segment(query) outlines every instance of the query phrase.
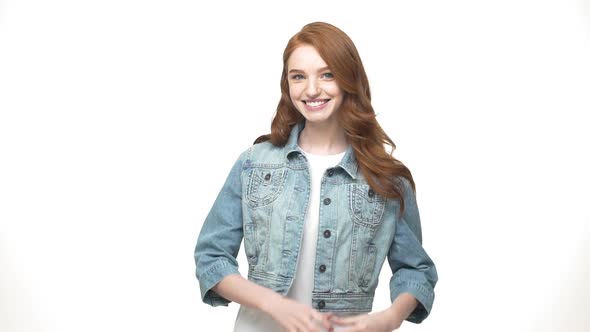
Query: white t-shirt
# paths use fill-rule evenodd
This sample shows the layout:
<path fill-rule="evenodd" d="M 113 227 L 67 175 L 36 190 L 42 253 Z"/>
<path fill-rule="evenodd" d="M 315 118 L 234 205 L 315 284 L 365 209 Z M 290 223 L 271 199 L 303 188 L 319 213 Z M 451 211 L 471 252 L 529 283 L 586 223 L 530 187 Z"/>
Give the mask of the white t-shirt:
<path fill-rule="evenodd" d="M 298 258 L 296 273 L 292 285 L 286 296 L 298 302 L 311 306 L 312 302 L 312 298 L 314 270 L 319 220 L 320 194 L 321 182 L 326 170 L 335 167 L 341 160 L 345 152 L 333 155 L 316 155 L 304 152 L 308 162 L 311 177 L 310 200 L 305 219 L 305 226 L 303 230 L 303 236 L 302 243 Z M 271 332 L 282 331 L 281 326 L 268 315 L 261 311 L 245 306 L 241 306 L 237 316 L 234 328 L 234 332 Z"/>

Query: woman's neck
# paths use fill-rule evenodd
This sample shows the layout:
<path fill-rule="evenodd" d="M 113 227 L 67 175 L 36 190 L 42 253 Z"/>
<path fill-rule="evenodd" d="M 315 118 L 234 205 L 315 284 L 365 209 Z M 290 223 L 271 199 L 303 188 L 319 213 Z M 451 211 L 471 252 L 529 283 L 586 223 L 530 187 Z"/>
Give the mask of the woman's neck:
<path fill-rule="evenodd" d="M 303 150 L 309 153 L 319 155 L 328 155 L 337 154 L 345 151 L 348 145 L 344 129 L 336 123 L 330 124 L 321 124 L 306 122 L 305 126 L 300 134 L 298 144 Z"/>

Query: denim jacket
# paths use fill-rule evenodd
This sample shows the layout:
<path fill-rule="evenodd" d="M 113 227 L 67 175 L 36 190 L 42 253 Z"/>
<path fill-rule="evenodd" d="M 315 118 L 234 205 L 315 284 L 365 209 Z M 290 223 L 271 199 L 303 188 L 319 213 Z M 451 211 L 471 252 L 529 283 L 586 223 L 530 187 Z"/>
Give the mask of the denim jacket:
<path fill-rule="evenodd" d="M 401 216 L 399 201 L 382 197 L 369 187 L 358 168 L 353 151 L 349 146 L 340 164 L 326 171 L 322 180 L 318 239 L 316 252 L 312 306 L 320 311 L 346 314 L 370 312 L 381 269 L 386 258 L 393 273 L 389 285 L 392 302 L 400 293 L 409 292 L 420 304 L 407 319 L 418 324 L 431 312 L 437 278 L 436 268 L 422 246 L 420 218 L 414 193 L 408 182 L 403 178 L 405 209 Z M 236 259 L 243 239 L 248 265 L 248 280 L 286 296 L 295 274 L 298 255 L 302 239 L 305 216 L 310 197 L 310 179 L 307 161 L 297 144 L 299 134 L 303 127 L 301 123 L 294 127 L 285 146 L 277 147 L 268 142 L 256 144 L 241 154 L 231 171 L 201 229 L 195 251 L 196 275 L 200 285 L 202 300 L 213 307 L 230 303 L 211 289 L 228 274 L 239 273 Z"/>

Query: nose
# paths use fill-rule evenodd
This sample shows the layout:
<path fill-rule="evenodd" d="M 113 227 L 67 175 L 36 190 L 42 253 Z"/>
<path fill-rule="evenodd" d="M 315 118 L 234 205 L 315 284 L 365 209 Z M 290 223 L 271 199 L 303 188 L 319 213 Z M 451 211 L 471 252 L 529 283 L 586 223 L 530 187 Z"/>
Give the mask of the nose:
<path fill-rule="evenodd" d="M 308 97 L 313 98 L 319 96 L 319 95 L 321 92 L 319 85 L 317 81 L 313 79 L 309 79 L 307 82 L 307 85 L 305 91 Z"/>

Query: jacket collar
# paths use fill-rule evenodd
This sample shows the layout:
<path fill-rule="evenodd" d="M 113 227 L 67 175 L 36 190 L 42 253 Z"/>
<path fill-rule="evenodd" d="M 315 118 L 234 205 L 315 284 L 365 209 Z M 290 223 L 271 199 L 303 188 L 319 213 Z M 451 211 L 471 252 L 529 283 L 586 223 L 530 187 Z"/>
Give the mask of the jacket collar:
<path fill-rule="evenodd" d="M 297 154 L 304 154 L 298 145 L 299 135 L 305 126 L 305 121 L 299 121 L 291 130 L 289 138 L 287 142 L 284 147 L 285 157 L 288 161 L 290 155 L 294 153 Z M 351 178 L 356 179 L 358 171 L 358 165 L 351 145 L 349 145 L 346 150 L 344 155 L 341 161 L 338 166 L 347 172 L 351 177 Z"/>

